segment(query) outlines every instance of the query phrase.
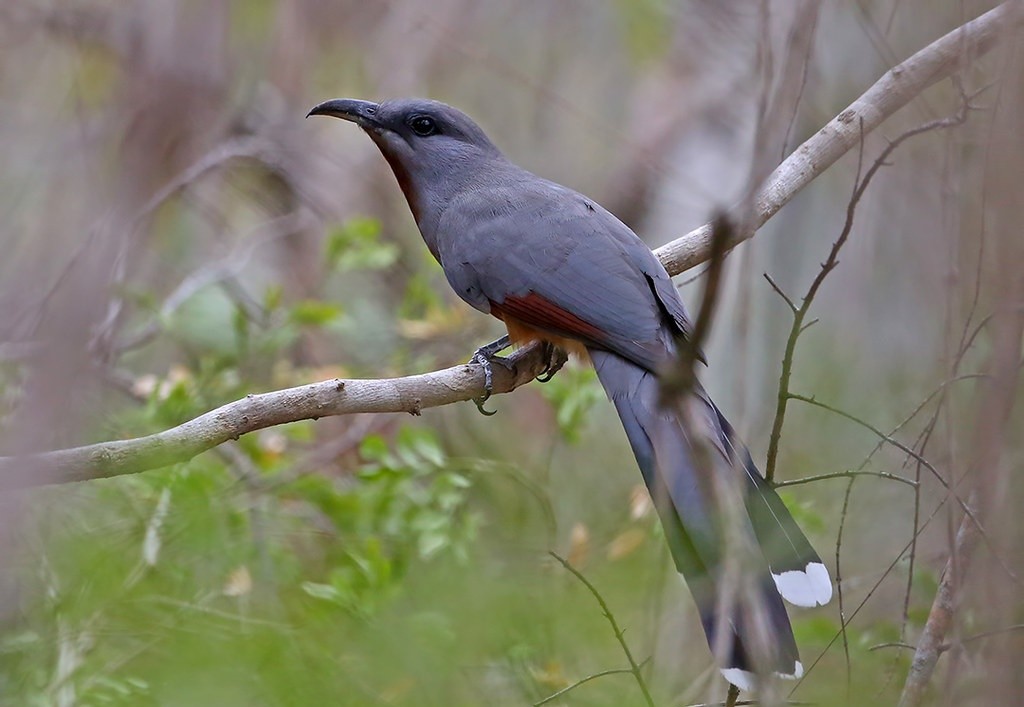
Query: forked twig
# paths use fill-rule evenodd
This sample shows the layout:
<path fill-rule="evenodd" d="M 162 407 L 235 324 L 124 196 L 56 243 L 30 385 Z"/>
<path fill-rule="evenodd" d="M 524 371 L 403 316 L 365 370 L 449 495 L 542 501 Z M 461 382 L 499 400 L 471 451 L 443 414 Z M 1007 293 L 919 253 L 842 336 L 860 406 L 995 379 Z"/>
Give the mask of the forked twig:
<path fill-rule="evenodd" d="M 612 669 L 603 671 L 589 675 L 561 689 L 537 702 L 533 703 L 533 707 L 539 707 L 561 697 L 576 688 L 590 681 L 601 677 L 618 674 L 631 674 L 632 670 L 627 668 L 625 669 Z M 647 661 L 646 660 L 640 664 L 641 668 Z"/>
<path fill-rule="evenodd" d="M 608 621 L 620 646 L 630 666 L 628 670 L 634 677 L 648 707 L 654 707 L 654 703 L 645 680 L 641 672 L 642 663 L 637 663 L 630 649 L 624 639 L 624 630 L 620 628 L 610 609 L 600 593 L 589 580 L 566 560 L 551 550 L 549 554 L 582 583 L 594 597 L 600 606 L 604 615 Z M 562 690 L 562 694 L 568 690 Z"/>
<path fill-rule="evenodd" d="M 779 446 L 789 398 L 789 386 L 791 378 L 796 345 L 800 336 L 813 322 L 804 325 L 806 317 L 825 279 L 837 266 L 839 253 L 851 234 L 857 207 L 874 177 L 882 167 L 889 164 L 887 160 L 900 144 L 915 136 L 936 130 L 948 128 L 963 124 L 972 107 L 970 102 L 980 91 L 970 95 L 963 95 L 960 105 L 955 115 L 932 121 L 906 131 L 890 142 L 861 177 L 863 164 L 864 126 L 861 118 L 857 172 L 852 193 L 846 209 L 846 217 L 841 233 L 833 244 L 825 260 L 798 307 L 769 276 L 765 276 L 771 286 L 785 301 L 794 315 L 783 358 L 777 397 L 776 411 L 770 436 L 765 469 L 765 478 L 771 483 L 774 479 Z"/>

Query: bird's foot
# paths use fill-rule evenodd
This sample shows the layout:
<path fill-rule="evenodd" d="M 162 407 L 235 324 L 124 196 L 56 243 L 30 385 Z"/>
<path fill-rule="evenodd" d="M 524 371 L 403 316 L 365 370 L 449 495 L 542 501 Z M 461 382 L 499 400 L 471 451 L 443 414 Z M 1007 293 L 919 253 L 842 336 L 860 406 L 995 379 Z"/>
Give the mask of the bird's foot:
<path fill-rule="evenodd" d="M 504 365 L 505 359 L 498 357 L 497 353 L 509 347 L 510 343 L 510 338 L 506 335 L 488 344 L 477 349 L 470 361 L 483 367 L 485 378 L 483 395 L 473 400 L 480 413 L 486 416 L 496 415 L 496 410 L 491 411 L 485 410 L 484 405 L 493 392 L 493 376 L 492 363 L 498 363 Z"/>
<path fill-rule="evenodd" d="M 568 354 L 560 348 L 546 341 L 543 346 L 546 362 L 545 369 L 537 376 L 536 380 L 541 383 L 545 383 L 551 380 L 554 376 L 564 365 L 568 359 Z"/>

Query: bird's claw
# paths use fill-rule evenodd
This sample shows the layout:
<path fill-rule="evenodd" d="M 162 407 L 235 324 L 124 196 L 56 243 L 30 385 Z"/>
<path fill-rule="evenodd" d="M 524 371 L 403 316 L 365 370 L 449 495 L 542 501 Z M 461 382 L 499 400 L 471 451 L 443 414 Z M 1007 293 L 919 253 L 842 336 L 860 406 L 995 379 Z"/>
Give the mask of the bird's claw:
<path fill-rule="evenodd" d="M 495 356 L 498 352 L 508 347 L 510 343 L 508 336 L 504 336 L 499 339 L 478 349 L 469 362 L 481 365 L 484 371 L 484 391 L 483 395 L 473 400 L 479 412 L 487 417 L 496 414 L 496 410 L 490 411 L 486 410 L 484 405 L 490 397 L 493 391 L 493 374 L 492 363 L 497 362 L 503 362 L 502 358 Z"/>
<path fill-rule="evenodd" d="M 543 384 L 549 382 L 554 376 L 557 371 L 550 368 L 550 366 L 544 369 L 541 374 L 536 377 L 536 381 Z"/>
<path fill-rule="evenodd" d="M 486 395 L 475 399 L 473 401 L 481 415 L 488 416 L 492 416 L 496 414 L 497 410 L 493 410 L 489 411 L 485 409 L 484 405 L 487 399 Z"/>
<path fill-rule="evenodd" d="M 535 378 L 539 383 L 548 383 L 554 376 L 564 365 L 568 359 L 567 354 L 563 350 L 552 344 L 545 342 L 544 348 L 547 361 L 544 370 Z"/>

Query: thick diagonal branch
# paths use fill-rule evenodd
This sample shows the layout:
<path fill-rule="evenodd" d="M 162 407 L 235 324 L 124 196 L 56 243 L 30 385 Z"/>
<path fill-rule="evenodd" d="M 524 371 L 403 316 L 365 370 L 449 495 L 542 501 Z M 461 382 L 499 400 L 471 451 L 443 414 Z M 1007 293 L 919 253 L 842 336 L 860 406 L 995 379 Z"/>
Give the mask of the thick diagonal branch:
<path fill-rule="evenodd" d="M 804 143 L 774 170 L 757 196 L 750 230 L 736 233 L 734 245 L 751 237 L 755 231 L 772 217 L 803 188 L 859 143 L 863 134 L 869 133 L 928 87 L 956 72 L 966 62 L 991 50 L 999 38 L 1024 22 L 1014 7 L 1018 2 L 1011 0 L 938 39 L 886 73 L 868 90 Z M 712 224 L 708 223 L 656 250 L 657 254 L 671 274 L 678 273 L 708 260 L 712 238 Z"/>

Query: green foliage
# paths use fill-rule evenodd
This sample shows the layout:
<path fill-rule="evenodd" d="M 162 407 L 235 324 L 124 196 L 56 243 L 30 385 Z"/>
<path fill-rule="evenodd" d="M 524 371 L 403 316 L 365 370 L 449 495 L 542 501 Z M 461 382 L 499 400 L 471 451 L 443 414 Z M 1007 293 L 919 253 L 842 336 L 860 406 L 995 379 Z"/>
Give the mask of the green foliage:
<path fill-rule="evenodd" d="M 290 318 L 295 324 L 310 326 L 324 326 L 332 322 L 342 315 L 342 308 L 334 303 L 317 300 L 303 300 L 293 306 L 290 312 Z"/>
<path fill-rule="evenodd" d="M 407 318 L 422 317 L 442 307 L 443 301 L 437 290 L 432 284 L 431 278 L 424 271 L 420 271 L 408 280 L 402 302 L 398 313 L 400 317 Z"/>
<path fill-rule="evenodd" d="M 594 405 L 606 398 L 592 368 L 572 365 L 564 368 L 541 388 L 541 392 L 555 410 L 558 428 L 565 440 L 571 443 L 577 443 L 585 430 L 589 415 Z"/>
<path fill-rule="evenodd" d="M 825 522 L 821 515 L 820 510 L 815 505 L 813 501 L 803 500 L 796 494 L 785 489 L 779 489 L 778 493 L 799 526 L 811 537 L 822 534 L 826 526 Z"/>
<path fill-rule="evenodd" d="M 381 436 L 371 435 L 362 442 L 360 453 L 366 461 L 356 472 L 360 482 L 345 491 L 323 476 L 305 476 L 286 486 L 286 490 L 314 506 L 330 520 L 338 534 L 337 553 L 332 554 L 332 566 L 325 582 L 306 582 L 301 586 L 307 594 L 361 615 L 369 615 L 396 590 L 407 568 L 416 561 L 427 561 L 448 552 L 464 561 L 476 535 L 479 519 L 477 514 L 466 510 L 468 495 L 472 485 L 468 477 L 446 469 L 447 457 L 434 435 L 428 430 L 404 427 L 399 432 L 392 448 Z"/>
<path fill-rule="evenodd" d="M 615 5 L 621 19 L 619 25 L 625 44 L 634 60 L 638 62 L 646 62 L 660 57 L 669 46 L 671 22 L 669 20 L 674 5 L 663 0 L 617 0 Z"/>
<path fill-rule="evenodd" d="M 341 271 L 362 270 L 380 270 L 391 266 L 398 259 L 399 251 L 396 245 L 380 242 L 381 224 L 377 219 L 362 217 L 354 217 L 329 232 L 325 244 L 325 258 L 329 265 Z"/>
<path fill-rule="evenodd" d="M 138 656 L 157 644 L 161 651 L 187 651 L 196 631 L 228 646 L 242 640 L 274 614 L 268 638 L 278 642 L 325 621 L 337 627 L 374 618 L 404 594 L 407 576 L 432 562 L 449 559 L 464 564 L 477 538 L 480 516 L 467 505 L 473 485 L 470 478 L 448 469 L 449 457 L 434 433 L 418 427 L 402 427 L 393 439 L 372 435 L 363 442 L 354 475 L 303 474 L 293 478 L 277 464 L 264 473 L 257 513 L 251 483 L 241 484 L 213 457 L 169 470 L 94 483 L 82 499 L 63 489 L 41 494 L 39 532 L 48 534 L 41 558 L 27 558 L 21 574 L 29 585 L 24 610 L 32 619 L 23 631 L 5 636 L 0 646 L 0 685 L 7 685 L 23 705 L 55 693 L 49 671 L 52 641 L 64 642 L 77 667 L 69 678 L 76 694 L 87 704 L 147 704 L 147 696 L 160 703 L 150 688 L 164 671 Z M 321 532 L 312 536 L 307 532 L 314 518 L 322 518 Z"/>

